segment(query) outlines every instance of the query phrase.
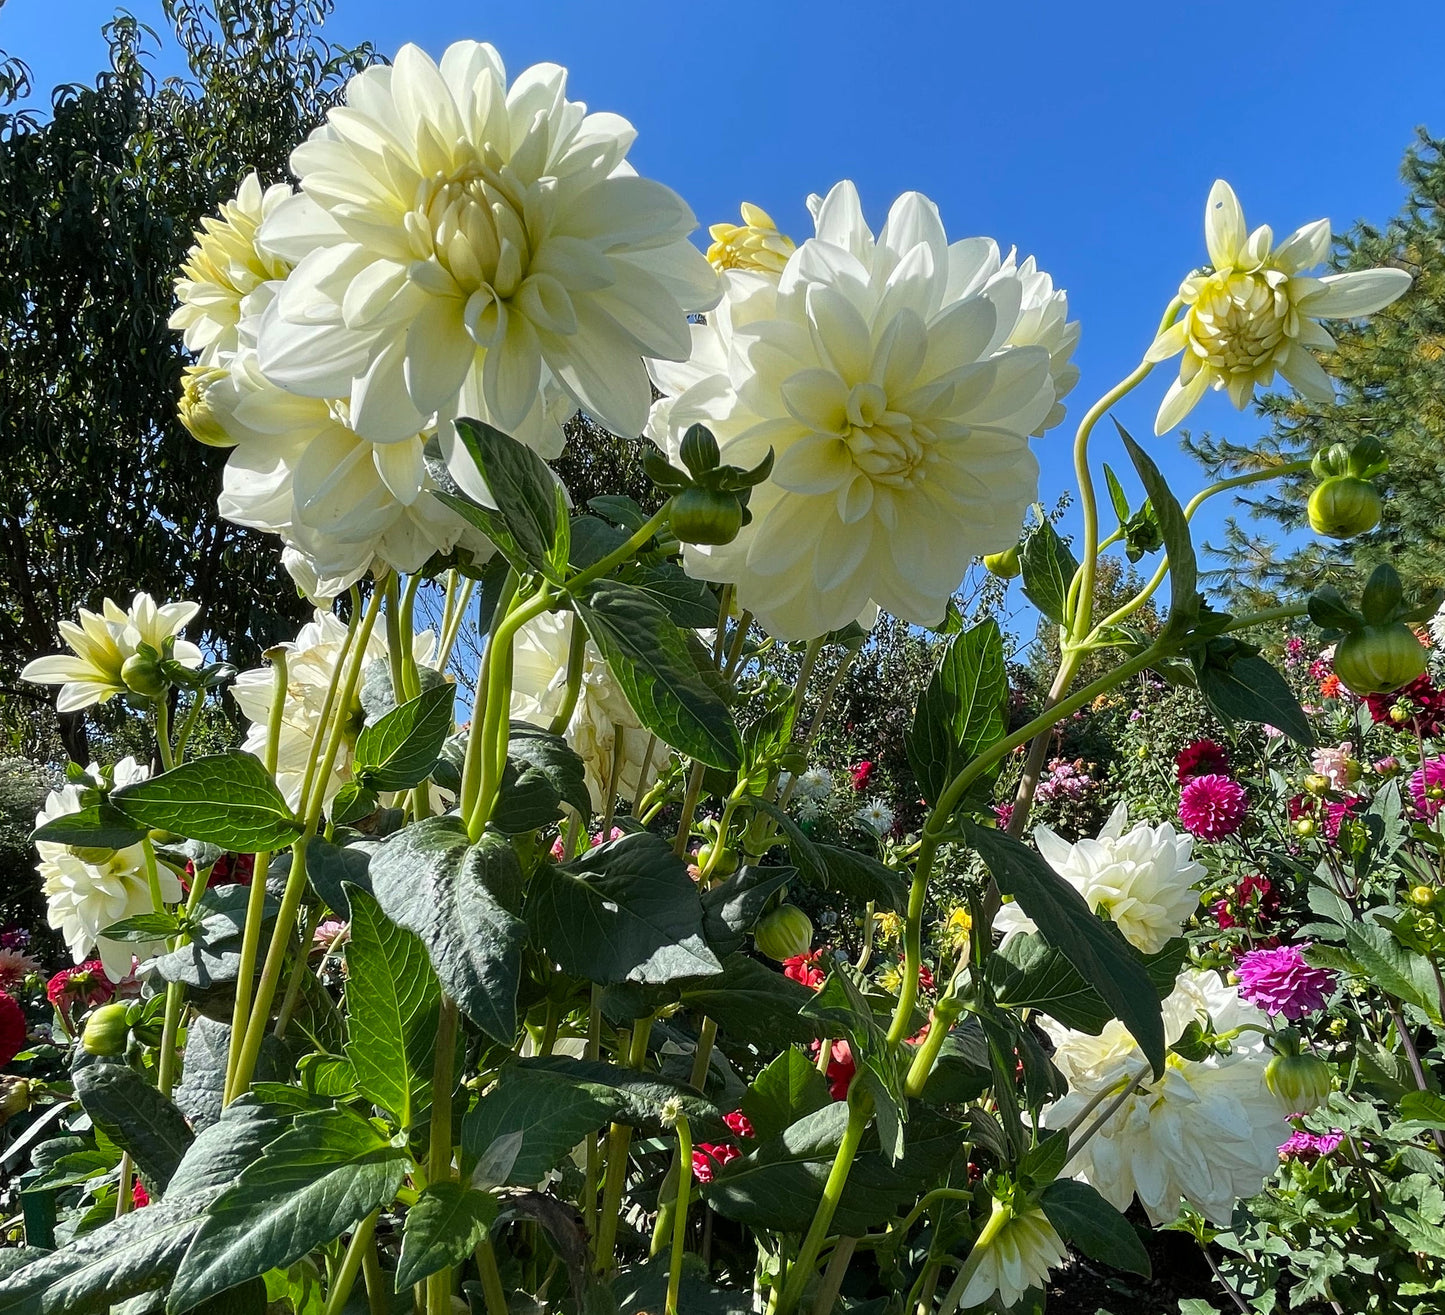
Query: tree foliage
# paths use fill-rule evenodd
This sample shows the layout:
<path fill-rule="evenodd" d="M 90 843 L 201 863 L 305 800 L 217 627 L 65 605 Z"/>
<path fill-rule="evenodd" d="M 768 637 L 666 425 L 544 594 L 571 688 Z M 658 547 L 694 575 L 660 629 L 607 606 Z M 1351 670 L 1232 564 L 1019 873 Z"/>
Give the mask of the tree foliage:
<path fill-rule="evenodd" d="M 141 589 L 161 599 L 190 598 L 203 605 L 197 628 L 217 655 L 249 665 L 305 612 L 271 542 L 219 519 L 214 506 L 224 454 L 192 441 L 175 416 L 185 354 L 179 335 L 167 327 L 176 272 L 201 217 L 228 198 L 252 168 L 268 183 L 286 177 L 288 151 L 323 115 L 349 73 L 372 59 L 371 49 L 333 50 L 318 35 L 330 0 L 166 0 L 165 7 L 188 72 L 159 82 L 153 72 L 158 35 L 124 13 L 105 26 L 110 66 L 90 85 L 58 86 L 46 115 L 22 106 L 32 87 L 22 61 L 0 52 L 0 358 L 0 437 L 7 459 L 0 505 L 0 680 L 11 723 L 51 701 L 48 691 L 18 689 L 17 672 L 26 660 L 57 648 L 57 622 L 110 596 L 123 603 Z M 79 723 L 63 730 L 73 756 L 84 754 Z"/>
<path fill-rule="evenodd" d="M 1387 263 L 1408 269 L 1416 280 L 1407 295 L 1365 321 L 1331 325 L 1339 347 L 1322 361 L 1339 385 L 1339 404 L 1326 407 L 1292 394 L 1267 394 L 1257 405 L 1271 429 L 1260 444 L 1243 445 L 1208 435 L 1187 441 L 1187 448 L 1213 470 L 1228 476 L 1311 455 L 1334 443 L 1374 436 L 1390 453 L 1390 469 L 1379 483 L 1387 501 L 1381 526 L 1369 534 L 1338 544 L 1321 539 L 1291 550 L 1233 520 L 1222 545 L 1214 548 L 1225 564 L 1207 579 L 1242 607 L 1270 606 L 1288 595 L 1331 582 L 1349 594 L 1382 560 L 1391 562 L 1407 582 L 1421 589 L 1445 587 L 1445 528 L 1439 513 L 1445 502 L 1445 228 L 1445 142 L 1421 130 L 1402 163 L 1407 198 L 1400 212 L 1380 228 L 1361 222 L 1339 240 L 1332 263 L 1337 270 L 1357 270 Z M 1244 501 L 1252 516 L 1294 531 L 1303 525 L 1312 476 L 1283 480 L 1271 496 Z"/>

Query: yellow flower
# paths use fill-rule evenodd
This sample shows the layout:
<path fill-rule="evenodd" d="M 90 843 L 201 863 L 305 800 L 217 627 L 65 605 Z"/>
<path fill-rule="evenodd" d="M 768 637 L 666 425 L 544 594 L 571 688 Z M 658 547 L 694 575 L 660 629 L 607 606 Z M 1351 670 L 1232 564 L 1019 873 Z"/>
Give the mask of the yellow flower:
<path fill-rule="evenodd" d="M 1336 340 L 1314 320 L 1320 317 L 1351 318 L 1367 315 L 1393 302 L 1408 289 L 1412 277 L 1401 269 L 1381 268 L 1313 277 L 1303 273 L 1324 261 L 1330 249 L 1330 223 L 1324 219 L 1305 225 L 1276 246 L 1269 225 L 1247 230 L 1241 205 L 1227 182 L 1214 183 L 1206 206 L 1205 237 L 1212 268 L 1186 277 L 1179 290 L 1186 314 L 1160 333 L 1145 355 L 1154 364 L 1183 353 L 1179 376 L 1167 392 L 1156 419 L 1155 432 L 1161 435 L 1178 425 L 1209 388 L 1227 391 L 1236 408 L 1244 409 L 1258 387 L 1268 387 L 1277 371 L 1306 398 L 1323 403 L 1333 402 L 1333 383 L 1309 349 L 1333 350 Z"/>
<path fill-rule="evenodd" d="M 904 922 L 902 916 L 895 912 L 889 911 L 875 914 L 875 918 L 877 925 L 877 935 L 885 942 L 891 942 L 900 940 L 904 930 Z"/>
<path fill-rule="evenodd" d="M 718 270 L 738 269 L 779 275 L 795 247 L 794 241 L 779 232 L 773 219 L 760 207 L 744 202 L 741 206 L 742 224 L 719 223 L 710 226 L 709 233 L 713 240 L 707 252 L 707 259 Z"/>
<path fill-rule="evenodd" d="M 880 970 L 877 980 L 879 985 L 889 993 L 896 994 L 902 985 L 902 974 L 897 965 L 890 965 Z"/>
<path fill-rule="evenodd" d="M 223 367 L 194 364 L 186 367 L 182 377 L 182 390 L 178 405 L 179 419 L 194 438 L 206 445 L 216 447 L 232 447 L 237 441 L 230 435 L 215 406 L 214 391 L 217 387 L 226 387 L 230 379 L 230 371 Z"/>
<path fill-rule="evenodd" d="M 948 913 L 941 931 L 941 941 L 955 953 L 960 952 L 968 945 L 971 933 L 972 923 L 971 915 L 965 906 L 957 906 Z"/>

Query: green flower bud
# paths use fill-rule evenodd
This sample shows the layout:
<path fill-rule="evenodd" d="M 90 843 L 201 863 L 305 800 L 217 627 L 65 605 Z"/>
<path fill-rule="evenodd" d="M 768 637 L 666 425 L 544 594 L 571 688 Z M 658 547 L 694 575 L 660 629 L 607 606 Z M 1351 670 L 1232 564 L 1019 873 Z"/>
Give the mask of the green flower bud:
<path fill-rule="evenodd" d="M 1000 579 L 1013 579 L 1021 573 L 1021 551 L 1018 543 L 1002 552 L 983 556 L 984 568 Z"/>
<path fill-rule="evenodd" d="M 1418 908 L 1429 908 L 1434 901 L 1435 893 L 1432 887 L 1421 884 L 1413 887 L 1409 892 L 1407 899 Z"/>
<path fill-rule="evenodd" d="M 1317 1056 L 1307 1053 L 1279 1053 L 1270 1060 L 1265 1073 L 1266 1086 L 1281 1102 L 1289 1113 L 1305 1113 L 1322 1104 L 1332 1090 L 1333 1078 L 1328 1065 Z"/>
<path fill-rule="evenodd" d="M 1327 793 L 1330 787 L 1330 781 L 1326 776 L 1319 774 L 1306 775 L 1303 781 L 1304 788 L 1308 793 L 1318 796 Z"/>
<path fill-rule="evenodd" d="M 813 927 L 807 915 L 795 905 L 783 904 L 769 912 L 759 923 L 754 932 L 755 945 L 760 952 L 779 962 L 807 953 L 812 947 Z"/>
<path fill-rule="evenodd" d="M 110 1003 L 100 1007 L 91 1014 L 85 1025 L 82 1037 L 82 1047 L 89 1054 L 100 1056 L 112 1056 L 122 1054 L 126 1047 L 129 1033 L 128 1006 L 122 1003 Z"/>
<path fill-rule="evenodd" d="M 1335 443 L 1315 454 L 1311 461 L 1311 470 L 1321 480 L 1350 473 L 1350 463 L 1351 451 L 1348 445 L 1341 443 Z"/>
<path fill-rule="evenodd" d="M 1306 817 L 1301 817 L 1294 822 L 1293 828 L 1297 834 L 1303 837 L 1308 837 L 1314 835 L 1316 830 L 1316 823 L 1312 818 Z"/>
<path fill-rule="evenodd" d="M 168 683 L 157 662 L 149 657 L 136 653 L 125 659 L 121 670 L 122 680 L 131 692 L 152 700 L 162 698 L 168 689 Z"/>
<path fill-rule="evenodd" d="M 674 495 L 670 508 L 670 529 L 680 542 L 710 545 L 726 544 L 734 539 L 744 523 L 742 502 L 735 494 L 694 487 L 685 489 Z"/>
<path fill-rule="evenodd" d="M 1383 505 L 1380 495 L 1372 482 L 1352 476 L 1337 476 L 1324 480 L 1310 495 L 1307 508 L 1309 523 L 1315 532 L 1332 538 L 1345 539 L 1367 532 L 1379 523 Z"/>
<path fill-rule="evenodd" d="M 738 864 L 738 857 L 735 851 L 725 845 L 719 846 L 717 841 L 703 843 L 699 848 L 697 856 L 697 865 L 700 871 L 707 872 L 713 876 L 726 876 L 736 871 Z"/>
<path fill-rule="evenodd" d="M 0 1125 L 13 1116 L 27 1111 L 31 1105 L 31 1084 L 27 1079 L 16 1077 L 0 1076 Z"/>
<path fill-rule="evenodd" d="M 1411 629 L 1403 623 L 1395 622 L 1387 625 L 1365 626 L 1347 635 L 1337 646 L 1333 663 L 1335 672 L 1349 689 L 1357 695 L 1390 693 L 1413 681 L 1425 672 L 1428 656 Z"/>

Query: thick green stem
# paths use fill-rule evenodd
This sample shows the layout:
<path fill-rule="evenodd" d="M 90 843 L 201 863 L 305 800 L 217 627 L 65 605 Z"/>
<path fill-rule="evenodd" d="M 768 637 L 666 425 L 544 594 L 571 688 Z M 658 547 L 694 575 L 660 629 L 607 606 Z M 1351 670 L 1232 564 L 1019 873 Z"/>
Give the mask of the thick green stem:
<path fill-rule="evenodd" d="M 946 1294 L 938 1315 L 952 1315 L 957 1309 L 963 1294 L 983 1260 L 989 1248 L 1013 1217 L 1011 1209 L 1002 1202 L 995 1200 L 990 1217 L 977 1237 L 965 1263 Z"/>
<path fill-rule="evenodd" d="M 352 1235 L 333 1283 L 322 1315 L 339 1315 L 348 1302 L 357 1277 L 363 1266 L 366 1255 L 370 1252 L 379 1213 L 373 1210 L 357 1227 Z"/>
<path fill-rule="evenodd" d="M 493 1239 L 489 1229 L 479 1241 L 474 1251 L 474 1259 L 477 1265 L 487 1315 L 508 1315 L 509 1308 L 506 1292 L 500 1276 Z"/>
<path fill-rule="evenodd" d="M 911 1098 L 917 1098 L 922 1092 L 947 1037 L 961 1011 L 961 1003 L 955 999 L 945 998 L 938 1002 L 931 1014 L 929 1032 L 917 1049 L 905 1080 L 905 1093 Z"/>
<path fill-rule="evenodd" d="M 586 646 L 588 638 L 585 628 L 574 614 L 570 622 L 566 683 L 562 702 L 549 725 L 549 732 L 554 735 L 564 735 L 577 705 L 582 681 Z"/>
<path fill-rule="evenodd" d="M 170 1096 L 174 1085 L 178 1056 L 177 1041 L 185 991 L 184 983 L 173 981 L 167 984 L 162 1035 L 157 1078 L 158 1089 L 163 1096 Z"/>
<path fill-rule="evenodd" d="M 651 1256 L 659 1255 L 665 1245 L 671 1229 L 678 1198 L 677 1186 L 686 1174 L 690 1180 L 691 1158 L 690 1152 L 686 1157 L 678 1153 L 670 1167 L 659 1193 L 659 1208 L 650 1249 Z M 699 1037 L 689 1078 L 690 1086 L 703 1091 L 717 1034 L 717 1023 L 704 1015 L 700 1026 Z"/>
<path fill-rule="evenodd" d="M 669 523 L 671 511 L 670 505 L 666 505 L 657 512 L 622 545 L 593 565 L 577 573 L 565 582 L 566 591 L 574 595 L 595 581 L 608 575 L 615 569 L 632 559 L 655 535 Z"/>
<path fill-rule="evenodd" d="M 170 727 L 169 696 L 168 691 L 155 701 L 156 711 L 156 734 L 158 751 L 163 768 L 168 771 L 175 765 L 170 736 Z"/>
<path fill-rule="evenodd" d="M 193 693 L 191 703 L 183 720 L 176 737 L 173 757 L 176 765 L 184 761 L 186 747 L 197 721 L 204 699 L 204 691 L 197 690 Z"/>
<path fill-rule="evenodd" d="M 904 960 L 898 1000 L 888 1035 L 889 1044 L 898 1045 L 911 1031 L 911 1021 L 919 987 L 919 971 L 921 962 L 922 924 L 928 885 L 939 842 L 925 829 L 920 844 L 910 891 L 904 930 Z"/>
<path fill-rule="evenodd" d="M 452 1173 L 452 1098 L 455 1075 L 455 1055 L 460 1013 L 455 1002 L 443 994 L 439 1007 L 431 1085 L 431 1103 L 427 1167 L 428 1185 L 450 1180 Z M 451 1315 L 452 1270 L 447 1266 L 427 1278 L 427 1315 Z"/>
<path fill-rule="evenodd" d="M 613 1267 L 618 1224 L 620 1220 L 622 1195 L 624 1189 L 632 1129 L 628 1124 L 612 1123 L 608 1132 L 606 1169 L 601 1210 L 596 1237 L 595 1263 L 599 1272 L 607 1272 Z M 636 1021 L 628 1048 L 627 1061 L 629 1067 L 639 1070 L 643 1069 L 653 1018 L 649 1015 Z"/>
<path fill-rule="evenodd" d="M 371 1242 L 364 1250 L 362 1258 L 363 1272 L 368 1302 L 368 1315 L 389 1315 L 391 1295 L 381 1266 L 378 1246 L 373 1232 Z"/>
<path fill-rule="evenodd" d="M 274 1027 L 274 1035 L 279 1039 L 284 1039 L 300 997 L 300 993 L 309 970 L 308 957 L 316 929 L 320 921 L 320 909 L 312 911 L 303 930 L 293 963 L 291 972 Z"/>
<path fill-rule="evenodd" d="M 833 1315 L 844 1278 L 857 1245 L 858 1238 L 844 1237 L 838 1240 L 829 1258 L 812 1310 L 812 1315 Z"/>
<path fill-rule="evenodd" d="M 679 1172 L 665 1310 L 665 1315 L 679 1315 L 678 1301 L 686 1239 L 686 1228 L 692 1177 L 689 1167 L 692 1159 L 692 1141 L 689 1124 L 685 1115 L 679 1115 L 676 1127 L 678 1142 L 678 1160 L 682 1167 Z"/>
<path fill-rule="evenodd" d="M 824 1187 L 821 1199 L 795 1262 L 789 1272 L 776 1308 L 777 1315 L 793 1315 L 798 1309 L 814 1276 L 816 1265 L 872 1112 L 872 1098 L 861 1094 L 850 1099 L 848 1122 Z"/>

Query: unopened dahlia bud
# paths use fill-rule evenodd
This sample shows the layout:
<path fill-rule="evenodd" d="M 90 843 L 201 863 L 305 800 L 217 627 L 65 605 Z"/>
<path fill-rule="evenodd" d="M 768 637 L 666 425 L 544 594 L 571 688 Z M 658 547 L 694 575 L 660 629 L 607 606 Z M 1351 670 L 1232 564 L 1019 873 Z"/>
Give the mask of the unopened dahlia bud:
<path fill-rule="evenodd" d="M 1351 476 L 1338 476 L 1327 479 L 1312 492 L 1307 505 L 1309 523 L 1315 532 L 1332 538 L 1347 539 L 1371 530 L 1379 523 L 1383 506 L 1379 492 L 1370 481 Z"/>
<path fill-rule="evenodd" d="M 226 430 L 215 405 L 215 390 L 229 380 L 229 371 L 225 368 L 195 364 L 187 367 L 182 377 L 182 392 L 178 404 L 179 419 L 192 436 L 202 443 L 213 447 L 229 447 L 235 445 L 235 440 Z"/>
<path fill-rule="evenodd" d="M 1265 1074 L 1266 1086 L 1281 1102 L 1288 1112 L 1307 1113 L 1324 1102 L 1332 1089 L 1333 1083 L 1331 1071 L 1325 1062 L 1312 1053 L 1276 1054 L 1268 1064 Z"/>
<path fill-rule="evenodd" d="M 1349 689 L 1358 695 L 1390 693 L 1417 679 L 1427 668 L 1427 653 L 1411 629 L 1401 621 L 1383 625 L 1367 625 L 1347 635 L 1337 646 L 1333 662 L 1335 672 Z"/>
<path fill-rule="evenodd" d="M 758 924 L 754 933 L 755 946 L 761 953 L 779 962 L 808 953 L 811 947 L 814 929 L 807 915 L 797 906 L 784 904 L 768 913 Z"/>
<path fill-rule="evenodd" d="M 126 1048 L 129 1033 L 128 1006 L 122 1003 L 111 1003 L 100 1007 L 91 1014 L 85 1025 L 82 1037 L 82 1047 L 87 1053 L 98 1056 L 112 1056 L 121 1054 Z"/>
<path fill-rule="evenodd" d="M 982 560 L 985 569 L 1000 579 L 1013 579 L 1021 573 L 1021 560 L 1020 545 L 1016 544 L 1000 553 L 985 555 Z"/>
<path fill-rule="evenodd" d="M 121 669 L 122 680 L 132 693 L 153 700 L 165 696 L 169 683 L 155 658 L 141 653 L 134 653 L 125 660 Z"/>

